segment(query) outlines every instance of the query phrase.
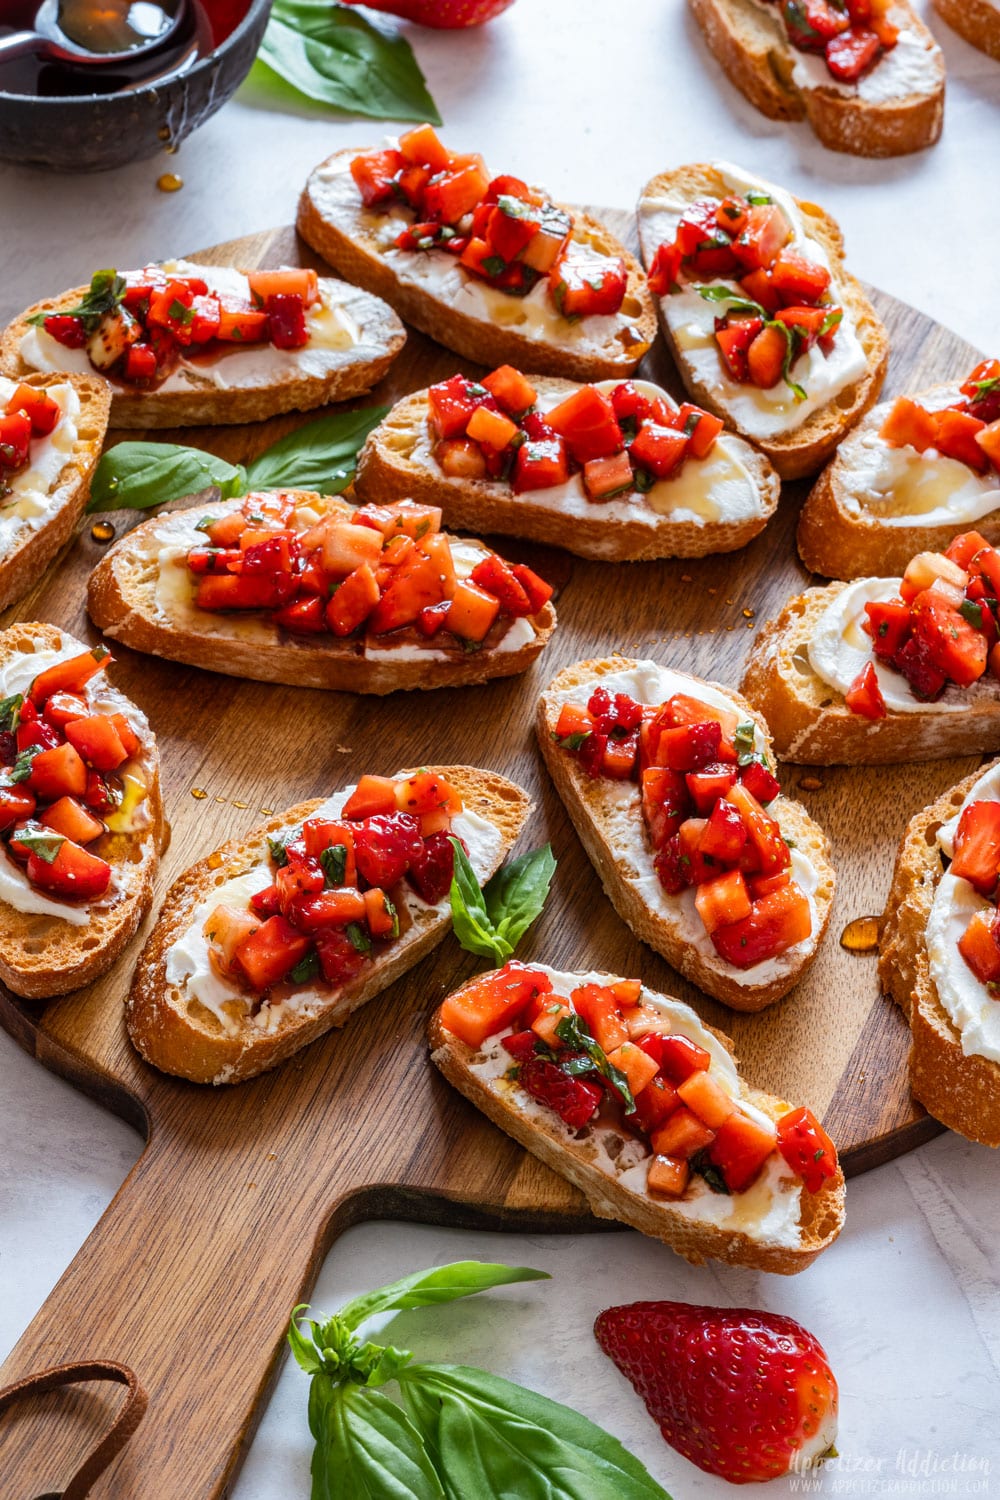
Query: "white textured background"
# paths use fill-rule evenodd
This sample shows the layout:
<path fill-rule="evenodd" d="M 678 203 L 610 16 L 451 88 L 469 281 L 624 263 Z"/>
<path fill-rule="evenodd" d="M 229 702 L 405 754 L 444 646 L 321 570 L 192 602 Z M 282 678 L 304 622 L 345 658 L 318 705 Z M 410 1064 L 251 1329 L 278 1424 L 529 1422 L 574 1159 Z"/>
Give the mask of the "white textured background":
<path fill-rule="evenodd" d="M 538 1239 L 376 1224 L 349 1231 L 329 1256 L 314 1297 L 315 1307 L 330 1310 L 360 1290 L 433 1263 L 472 1256 L 533 1265 L 552 1272 L 553 1282 L 502 1291 L 445 1310 L 411 1313 L 394 1326 L 393 1339 L 427 1356 L 481 1364 L 572 1403 L 623 1438 L 676 1497 L 715 1499 L 731 1492 L 665 1447 L 635 1396 L 598 1351 L 589 1331 L 595 1313 L 612 1302 L 661 1296 L 752 1305 L 796 1315 L 824 1341 L 842 1386 L 841 1461 L 822 1480 L 823 1495 L 1000 1495 L 1000 1200 L 996 1155 L 950 1136 L 850 1184 L 848 1226 L 837 1245 L 799 1279 L 771 1278 L 724 1268 L 693 1269 L 635 1233 Z M 1000 351 L 1000 68 L 934 20 L 950 75 L 944 138 L 931 152 L 882 164 L 825 153 L 806 128 L 767 122 L 720 78 L 679 0 L 520 0 L 484 31 L 451 35 L 408 29 L 455 146 L 483 150 L 492 165 L 547 184 L 560 198 L 628 207 L 646 179 L 667 165 L 716 155 L 739 161 L 831 209 L 844 227 L 851 267 L 993 353 Z M 298 116 L 274 112 L 247 87 L 178 154 L 106 175 L 73 179 L 0 166 L 0 316 L 85 279 L 96 265 L 138 265 L 292 219 L 299 186 L 312 165 L 335 148 L 378 138 L 383 126 L 329 118 L 305 105 Z M 139 1151 L 132 1131 L 32 1063 L 0 1033 L 0 1351 L 12 1345 L 100 1215 Z M 291 1500 L 308 1494 L 307 1378 L 287 1366 L 234 1493 L 236 1500 Z M 185 188 L 171 197 L 155 191 L 156 176 L 178 170 Z"/>

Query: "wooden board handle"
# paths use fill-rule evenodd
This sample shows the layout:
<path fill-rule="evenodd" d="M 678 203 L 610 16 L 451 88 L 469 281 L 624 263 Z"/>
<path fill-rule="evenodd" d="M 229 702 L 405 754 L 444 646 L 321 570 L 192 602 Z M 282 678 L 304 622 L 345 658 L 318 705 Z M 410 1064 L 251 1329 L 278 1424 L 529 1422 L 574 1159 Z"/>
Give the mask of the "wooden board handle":
<path fill-rule="evenodd" d="M 221 1496 L 245 1449 L 281 1355 L 285 1328 L 275 1309 L 292 1308 L 308 1287 L 325 1245 L 328 1217 L 308 1195 L 277 1179 L 253 1181 L 244 1162 L 217 1155 L 209 1173 L 193 1159 L 178 1161 L 179 1141 L 176 1134 L 162 1150 L 154 1139 L 0 1372 L 0 1380 L 14 1382 L 41 1368 L 69 1362 L 92 1364 L 98 1357 L 127 1365 L 149 1393 L 149 1411 L 128 1445 L 88 1492 L 104 1498 L 147 1495 L 152 1473 L 158 1500 Z M 0 1418 L 0 1465 L 6 1491 L 27 1497 L 64 1489 L 82 1459 L 107 1432 L 111 1407 L 88 1392 L 87 1398 L 24 1401 Z"/>

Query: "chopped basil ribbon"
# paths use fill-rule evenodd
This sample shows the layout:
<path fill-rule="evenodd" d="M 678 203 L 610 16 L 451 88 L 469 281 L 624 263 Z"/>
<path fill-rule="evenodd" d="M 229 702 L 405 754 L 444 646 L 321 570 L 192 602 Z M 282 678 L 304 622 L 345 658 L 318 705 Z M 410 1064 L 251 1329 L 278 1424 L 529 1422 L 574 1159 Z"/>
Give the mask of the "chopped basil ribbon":
<path fill-rule="evenodd" d="M 453 836 L 450 841 L 454 850 L 454 870 L 449 896 L 455 935 L 463 948 L 502 965 L 513 953 L 524 934 L 540 913 L 546 900 L 556 864 L 550 844 L 507 862 L 482 888 L 460 842 Z"/>
<path fill-rule="evenodd" d="M 738 764 L 742 766 L 750 764 L 755 758 L 756 726 L 751 720 L 738 725 L 734 735 L 734 746 L 737 752 Z"/>
<path fill-rule="evenodd" d="M 625 1073 L 609 1061 L 607 1055 L 586 1028 L 578 1014 L 573 1013 L 562 1018 L 556 1027 L 556 1035 L 569 1048 L 584 1052 L 590 1066 L 585 1071 L 595 1070 L 612 1085 L 622 1100 L 626 1114 L 634 1114 L 636 1107 Z"/>
<path fill-rule="evenodd" d="M 293 968 L 290 972 L 289 977 L 291 981 L 297 984 L 305 983 L 318 976 L 320 969 L 320 963 L 318 954 L 315 949 L 311 949 Z"/>
<path fill-rule="evenodd" d="M 727 313 L 746 313 L 762 319 L 766 327 L 777 327 L 787 341 L 782 368 L 782 378 L 798 402 L 808 399 L 805 389 L 791 378 L 791 369 L 798 357 L 804 336 L 801 328 L 791 327 L 778 318 L 772 318 L 760 304 L 722 285 L 699 287 L 699 295 L 711 302 L 730 302 Z M 840 320 L 829 313 L 818 336 L 831 330 L 825 325 L 837 326 Z"/>
<path fill-rule="evenodd" d="M 294 841 L 299 835 L 299 829 L 268 837 L 267 842 L 271 860 L 280 868 L 287 864 L 287 844 Z"/>
<path fill-rule="evenodd" d="M 982 629 L 984 624 L 984 617 L 982 605 L 978 602 L 964 598 L 959 607 L 959 612 L 965 620 L 977 629 Z M 0 705 L 0 714 L 4 706 Z"/>
<path fill-rule="evenodd" d="M 20 710 L 23 705 L 24 699 L 23 694 L 16 694 L 0 700 L 0 732 L 13 732 L 17 727 L 20 716 Z"/>
<path fill-rule="evenodd" d="M 336 887 L 343 886 L 344 882 L 347 862 L 347 849 L 345 845 L 332 845 L 321 851 L 319 861 L 329 886 Z"/>
<path fill-rule="evenodd" d="M 47 747 L 40 745 L 32 745 L 19 752 L 13 766 L 9 767 L 4 774 L 7 784 L 14 784 L 19 783 L 27 779 L 31 773 L 32 763 L 35 757 Z"/>
<path fill-rule="evenodd" d="M 39 825 L 29 824 L 25 830 L 16 836 L 19 845 L 49 864 L 53 863 L 66 840 L 64 837 Z"/>
<path fill-rule="evenodd" d="M 113 269 L 99 270 L 93 274 L 90 287 L 78 305 L 66 309 L 55 307 L 31 316 L 28 320 L 31 324 L 43 326 L 47 318 L 55 316 L 77 318 L 81 320 L 88 335 L 93 332 L 103 317 L 117 308 L 125 294 L 127 287 L 126 279 Z"/>
<path fill-rule="evenodd" d="M 478 1500 L 489 1495 L 517 1496 L 521 1500 L 667 1500 L 665 1492 L 619 1441 L 571 1409 L 487 1372 L 467 1366 L 415 1361 L 412 1351 L 361 1339 L 357 1331 L 374 1315 L 441 1304 L 504 1285 L 547 1278 L 545 1272 L 470 1261 L 429 1269 L 357 1298 L 323 1321 L 300 1321 L 307 1309 L 299 1306 L 292 1315 L 287 1339 L 297 1362 L 311 1378 L 308 1412 L 315 1447 L 311 1464 L 312 1500 L 367 1496 L 372 1500 Z M 380 1387 L 396 1381 L 398 1396 L 394 1401 Z"/>
<path fill-rule="evenodd" d="M 357 952 L 366 954 L 371 952 L 372 942 L 367 932 L 358 922 L 351 922 L 345 929 L 346 935 L 352 946 Z"/>

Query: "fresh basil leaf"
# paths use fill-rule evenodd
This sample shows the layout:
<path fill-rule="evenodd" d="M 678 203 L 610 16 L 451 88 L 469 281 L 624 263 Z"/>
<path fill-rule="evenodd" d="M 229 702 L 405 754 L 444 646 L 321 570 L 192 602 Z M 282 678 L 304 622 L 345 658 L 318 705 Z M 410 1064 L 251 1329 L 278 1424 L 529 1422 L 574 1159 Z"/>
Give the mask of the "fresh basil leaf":
<path fill-rule="evenodd" d="M 512 1267 L 501 1264 L 461 1261 L 415 1273 L 357 1298 L 345 1305 L 336 1316 L 352 1330 L 376 1314 L 450 1302 L 497 1286 L 549 1278 L 547 1273 L 524 1267 Z"/>
<path fill-rule="evenodd" d="M 401 1407 L 380 1392 L 350 1384 L 335 1386 L 325 1376 L 314 1376 L 310 1397 L 310 1424 L 319 1428 L 312 1464 L 312 1500 L 420 1500 L 446 1500 L 444 1491 L 420 1434 Z M 321 1388 L 331 1384 L 329 1392 Z"/>
<path fill-rule="evenodd" d="M 356 922 L 348 923 L 345 931 L 348 939 L 356 952 L 367 954 L 371 952 L 372 944 L 366 929 Z"/>
<path fill-rule="evenodd" d="M 277 867 L 284 867 L 287 863 L 287 844 L 294 841 L 300 835 L 300 830 L 296 829 L 289 832 L 268 837 L 267 841 L 270 858 Z"/>
<path fill-rule="evenodd" d="M 17 728 L 20 716 L 20 710 L 23 705 L 24 699 L 24 694 L 16 694 L 0 700 L 0 732 L 12 732 Z"/>
<path fill-rule="evenodd" d="M 355 474 L 357 456 L 368 435 L 382 420 L 389 409 L 386 405 L 325 416 L 310 422 L 281 438 L 248 465 L 247 482 L 251 490 L 288 489 L 314 490 L 329 495 L 338 494 L 350 484 Z"/>
<path fill-rule="evenodd" d="M 453 836 L 450 841 L 454 850 L 454 871 L 449 894 L 455 936 L 465 950 L 487 958 L 498 964 L 503 964 L 513 951 L 510 944 L 498 937 L 494 931 L 477 877 L 460 842 Z"/>
<path fill-rule="evenodd" d="M 33 324 L 43 326 L 47 318 L 54 315 L 81 319 L 87 332 L 92 333 L 103 316 L 115 310 L 124 296 L 127 286 L 126 278 L 113 269 L 105 269 L 93 273 L 91 284 L 78 305 L 64 309 L 54 309 L 33 315 L 28 321 Z"/>
<path fill-rule="evenodd" d="M 330 4 L 328 0 L 276 0 L 254 70 L 255 81 L 268 85 L 268 70 L 303 95 L 349 114 L 403 121 L 442 123 L 408 41 L 393 29 L 377 25 L 346 5 Z"/>
<path fill-rule="evenodd" d="M 557 865 L 549 844 L 529 852 L 507 863 L 490 879 L 483 892 L 487 913 L 499 937 L 515 950 L 521 938 L 543 909 Z"/>
<path fill-rule="evenodd" d="M 515 1497 L 519 1500 L 670 1500 L 666 1493 L 618 1440 L 571 1409 L 486 1372 L 462 1365 L 412 1364 L 398 1377 L 404 1404 L 441 1476 L 448 1500 L 469 1500 L 473 1497 Z"/>
<path fill-rule="evenodd" d="M 323 1367 L 321 1359 L 313 1339 L 301 1328 L 298 1318 L 308 1310 L 308 1304 L 299 1304 L 292 1311 L 287 1335 L 288 1343 L 297 1362 L 307 1374 L 315 1374 L 321 1371 Z M 312 1323 L 311 1327 L 315 1329 L 318 1325 Z"/>
<path fill-rule="evenodd" d="M 804 388 L 791 378 L 791 368 L 798 358 L 801 346 L 801 330 L 791 327 L 779 320 L 769 320 L 769 325 L 779 328 L 785 336 L 786 347 L 782 371 L 783 380 L 792 392 L 797 402 L 807 400 L 807 394 Z"/>
<path fill-rule="evenodd" d="M 241 465 L 234 466 L 213 454 L 190 447 L 153 442 L 127 442 L 114 445 L 101 457 L 91 482 L 91 495 L 88 511 L 124 509 L 147 509 L 190 496 L 210 488 L 216 488 L 223 500 L 246 494 L 246 474 Z"/>

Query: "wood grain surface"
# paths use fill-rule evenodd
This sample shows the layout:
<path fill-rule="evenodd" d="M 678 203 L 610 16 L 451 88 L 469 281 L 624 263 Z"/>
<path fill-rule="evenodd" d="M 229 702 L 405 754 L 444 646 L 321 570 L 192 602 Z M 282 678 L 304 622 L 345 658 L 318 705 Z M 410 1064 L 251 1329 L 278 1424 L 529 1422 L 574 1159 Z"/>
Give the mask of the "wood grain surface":
<path fill-rule="evenodd" d="M 126 1117 L 149 1138 L 145 1153 L 1 1371 L 0 1383 L 65 1360 L 102 1357 L 131 1365 L 150 1393 L 149 1411 L 130 1445 L 92 1492 L 106 1500 L 206 1500 L 227 1494 L 277 1370 L 290 1308 L 307 1297 L 326 1250 L 345 1226 L 371 1216 L 533 1231 L 595 1228 L 582 1200 L 453 1093 L 428 1063 L 423 1026 L 439 999 L 480 965 L 450 940 L 348 1024 L 267 1078 L 217 1091 L 158 1076 L 131 1051 L 121 1009 L 143 934 L 104 981 L 44 1006 L 0 994 L 0 1022 L 39 1060 Z M 805 486 L 787 485 L 777 517 L 747 550 L 721 558 L 613 567 L 503 540 L 499 550 L 530 560 L 560 586 L 559 626 L 551 645 L 528 675 L 472 689 L 374 699 L 241 682 L 116 649 L 115 680 L 144 708 L 159 737 L 172 842 L 163 862 L 158 896 L 187 865 L 273 811 L 331 790 L 367 770 L 389 775 L 406 764 L 468 762 L 499 770 L 530 790 L 536 805 L 522 847 L 551 840 L 560 865 L 549 904 L 520 954 L 567 968 L 608 968 L 693 1002 L 705 1018 L 734 1036 L 744 1073 L 754 1084 L 821 1112 L 852 1173 L 911 1148 L 940 1129 L 910 1101 L 906 1081 L 907 1027 L 878 992 L 875 957 L 845 952 L 837 938 L 850 919 L 882 911 L 897 840 L 911 814 L 975 767 L 976 759 L 877 769 L 784 768 L 783 780 L 830 834 L 839 882 L 830 935 L 807 980 L 779 1005 L 758 1016 L 738 1016 L 696 992 L 631 935 L 609 905 L 538 759 L 530 726 L 537 693 L 559 668 L 618 650 L 736 685 L 756 627 L 808 581 L 794 551 L 794 527 Z M 97 1388 L 27 1401 L 0 1425 L 2 1491 L 25 1499 L 59 1489 L 122 1399 Z M 978 353 L 913 310 L 874 292 L 892 339 L 889 393 L 964 375 Z M 1 619 L 44 619 L 94 639 L 84 611 L 85 579 L 104 549 L 91 535 L 92 516 L 28 597 Z M 468 365 L 413 333 L 373 400 L 388 401 Z M 245 461 L 306 418 L 285 417 L 254 427 L 155 434 Z M 288 229 L 247 238 L 192 258 L 245 266 L 317 263 Z M 680 393 L 659 341 L 641 372 Z M 634 244 L 628 215 L 603 212 L 612 229 Z M 112 516 L 119 536 L 132 517 Z"/>

